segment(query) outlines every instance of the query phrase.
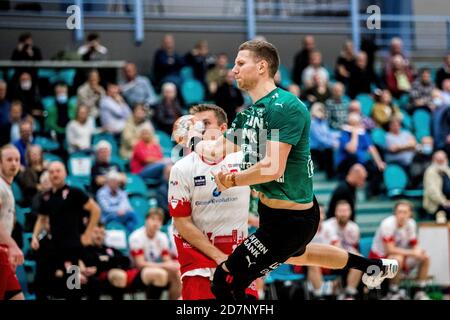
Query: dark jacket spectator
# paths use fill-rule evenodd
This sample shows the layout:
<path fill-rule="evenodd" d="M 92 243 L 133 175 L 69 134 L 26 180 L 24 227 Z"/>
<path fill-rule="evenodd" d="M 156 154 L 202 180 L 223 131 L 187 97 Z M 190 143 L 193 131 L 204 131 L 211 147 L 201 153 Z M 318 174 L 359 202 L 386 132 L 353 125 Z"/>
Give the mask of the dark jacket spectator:
<path fill-rule="evenodd" d="M 309 65 L 310 57 L 310 53 L 315 50 L 315 38 L 311 35 L 306 35 L 303 40 L 303 46 L 302 50 L 297 53 L 294 59 L 294 62 L 292 74 L 292 78 L 295 83 L 300 86 L 302 85 L 302 75 L 305 68 Z"/>
<path fill-rule="evenodd" d="M 444 88 L 442 86 L 444 80 L 446 79 L 450 79 L 450 54 L 448 54 L 444 59 L 444 65 L 437 71 L 435 81 L 436 86 L 440 89 Z"/>
<path fill-rule="evenodd" d="M 378 87 L 380 87 L 379 81 L 377 77 L 370 68 L 368 64 L 366 52 L 361 52 L 356 55 L 355 63 L 351 66 L 350 73 L 350 77 L 348 83 L 348 93 L 349 97 L 353 99 L 359 94 L 364 93 L 368 94 L 372 92 L 372 84 Z"/>
<path fill-rule="evenodd" d="M 185 55 L 184 60 L 185 64 L 193 69 L 194 78 L 202 83 L 206 87 L 206 75 L 208 68 L 208 54 L 209 56 L 208 44 L 206 40 L 202 40 L 196 44 L 194 48 Z"/>
<path fill-rule="evenodd" d="M 19 36 L 19 41 L 11 56 L 11 60 L 37 61 L 42 60 L 41 50 L 37 47 L 33 45 L 33 41 L 32 37 L 30 33 L 25 33 Z"/>
<path fill-rule="evenodd" d="M 175 43 L 174 39 L 172 35 L 166 35 L 163 40 L 161 48 L 156 51 L 153 61 L 153 74 L 156 85 L 159 87 L 165 82 L 174 82 L 178 87 L 180 84 L 180 77 L 179 73 L 184 63 L 182 58 L 175 51 Z"/>
<path fill-rule="evenodd" d="M 42 148 L 38 145 L 32 145 L 28 147 L 26 154 L 26 158 L 27 165 L 24 170 L 19 173 L 16 180 L 23 193 L 23 201 L 19 204 L 23 207 L 31 207 L 33 197 L 35 196 L 40 189 L 40 177 L 45 170 Z"/>
<path fill-rule="evenodd" d="M 0 126 L 6 125 L 8 121 L 8 117 L 10 110 L 10 102 L 8 98 L 7 97 L 7 83 L 3 80 L 0 79 Z"/>
<path fill-rule="evenodd" d="M 223 108 L 227 115 L 229 126 L 234 119 L 237 113 L 237 109 L 243 106 L 244 100 L 242 93 L 234 84 L 234 73 L 229 69 L 225 82 L 220 86 L 219 86 L 214 97 L 215 104 Z"/>
<path fill-rule="evenodd" d="M 350 73 L 355 63 L 355 57 L 353 51 L 353 43 L 348 40 L 343 44 L 343 49 L 337 59 L 335 67 L 335 77 L 337 81 L 341 82 L 346 85 L 348 84 L 350 77 Z"/>
<path fill-rule="evenodd" d="M 435 87 L 432 82 L 430 70 L 426 68 L 420 70 L 419 74 L 419 78 L 414 81 L 410 94 L 411 105 L 409 110 L 412 114 L 417 108 L 424 108 L 429 111 L 433 110 L 434 106 L 432 103 L 432 92 Z"/>
<path fill-rule="evenodd" d="M 153 119 L 155 124 L 157 128 L 171 135 L 173 127 L 175 120 L 181 116 L 183 112 L 180 104 L 177 98 L 177 89 L 174 83 L 164 83 L 162 87 L 162 102 L 155 106 L 155 111 Z"/>

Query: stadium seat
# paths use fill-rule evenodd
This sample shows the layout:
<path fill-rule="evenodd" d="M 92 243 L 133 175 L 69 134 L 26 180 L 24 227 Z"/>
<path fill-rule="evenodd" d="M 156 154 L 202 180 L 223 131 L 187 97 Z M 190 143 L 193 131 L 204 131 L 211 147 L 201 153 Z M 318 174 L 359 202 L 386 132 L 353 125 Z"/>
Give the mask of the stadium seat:
<path fill-rule="evenodd" d="M 62 158 L 61 158 L 58 156 L 52 153 L 46 152 L 44 152 L 43 157 L 44 161 L 50 162 L 55 161 L 59 161 L 63 162 Z"/>
<path fill-rule="evenodd" d="M 420 142 L 423 137 L 432 135 L 431 134 L 431 117 L 430 113 L 424 110 L 419 109 L 414 112 L 412 116 L 413 124 L 415 130 L 415 134 L 416 140 Z"/>
<path fill-rule="evenodd" d="M 47 151 L 50 152 L 59 149 L 59 143 L 56 141 L 52 139 L 45 137 L 41 136 L 37 136 L 34 141 L 34 144 L 40 145 L 43 150 L 43 151 Z"/>
<path fill-rule="evenodd" d="M 174 144 L 170 136 L 166 133 L 162 131 L 158 130 L 156 130 L 156 135 L 158 136 L 160 145 L 163 150 L 164 156 L 165 157 L 170 157 L 171 155 L 172 149 L 174 146 Z"/>
<path fill-rule="evenodd" d="M 17 205 L 15 207 L 16 221 L 23 227 L 25 226 L 26 216 L 30 211 L 31 213 L 31 208 L 26 208 L 28 207 L 23 208 Z"/>
<path fill-rule="evenodd" d="M 78 188 L 84 191 L 87 191 L 87 186 L 89 183 L 88 179 L 86 178 L 82 178 L 74 176 L 68 175 L 66 179 L 66 182 L 69 186 Z"/>
<path fill-rule="evenodd" d="M 269 299 L 278 300 L 277 289 L 274 282 L 282 282 L 286 283 L 291 282 L 301 282 L 306 299 L 309 299 L 309 297 L 306 278 L 304 274 L 294 273 L 292 265 L 286 264 L 281 264 L 278 268 L 270 272 L 264 280 L 265 285 L 268 286 L 270 297 Z"/>
<path fill-rule="evenodd" d="M 180 75 L 183 82 L 187 80 L 189 80 L 194 79 L 194 75 L 192 67 L 188 66 L 184 66 L 180 71 Z"/>
<path fill-rule="evenodd" d="M 93 161 L 91 156 L 87 155 L 84 153 L 74 153 L 69 156 L 67 166 L 69 175 L 82 179 L 85 183 L 89 184 L 91 175 L 91 169 Z"/>
<path fill-rule="evenodd" d="M 23 194 L 21 189 L 18 184 L 14 181 L 13 182 L 11 186 L 14 198 L 16 203 L 21 203 L 19 202 L 23 201 Z"/>
<path fill-rule="evenodd" d="M 373 141 L 373 143 L 383 149 L 387 148 L 386 147 L 386 131 L 381 128 L 374 128 L 371 132 L 371 137 Z"/>
<path fill-rule="evenodd" d="M 24 265 L 18 265 L 16 268 L 16 274 L 20 284 L 21 288 L 26 300 L 35 300 L 36 298 L 34 294 L 30 294 L 28 287 L 28 277 Z"/>
<path fill-rule="evenodd" d="M 125 190 L 128 194 L 129 196 L 133 196 L 137 195 L 138 196 L 147 197 L 148 195 L 148 189 L 142 178 L 140 176 L 133 174 L 127 174 L 127 181 L 125 186 Z"/>
<path fill-rule="evenodd" d="M 408 93 L 404 93 L 406 94 L 402 94 L 399 99 L 396 100 L 396 104 L 403 110 L 406 110 L 408 107 L 410 102 L 410 98 Z"/>
<path fill-rule="evenodd" d="M 363 256 L 367 258 L 369 255 L 371 249 L 373 238 L 371 237 L 364 237 L 360 239 L 359 246 L 360 252 Z"/>
<path fill-rule="evenodd" d="M 400 110 L 403 118 L 402 121 L 402 127 L 412 132 L 413 130 L 413 125 L 411 116 L 403 109 Z"/>
<path fill-rule="evenodd" d="M 280 63 L 279 70 L 281 78 L 281 86 L 285 87 L 283 88 L 288 88 L 292 83 L 292 81 L 289 70 L 288 69 L 285 65 L 281 64 Z"/>
<path fill-rule="evenodd" d="M 204 88 L 202 84 L 198 81 L 194 79 L 190 79 L 185 81 L 181 84 L 181 93 L 186 105 L 186 106 L 190 106 L 196 103 L 200 103 L 203 102 L 205 95 Z"/>
<path fill-rule="evenodd" d="M 405 190 L 408 182 L 408 178 L 402 167 L 398 165 L 394 164 L 388 164 L 385 169 L 383 173 L 384 178 L 384 182 L 388 192 L 388 196 L 391 197 L 402 195 L 404 190 Z"/>
<path fill-rule="evenodd" d="M 58 82 L 62 82 L 68 85 L 68 86 L 72 86 L 73 84 L 76 73 L 76 69 L 75 69 L 69 68 L 71 69 L 64 69 L 59 71 L 52 75 L 49 79 L 50 83 L 54 84 Z"/>
<path fill-rule="evenodd" d="M 361 106 L 361 110 L 364 115 L 370 117 L 372 112 L 373 104 L 374 106 L 374 101 L 370 94 L 360 94 L 356 96 L 356 100 L 357 100 L 360 102 Z"/>
<path fill-rule="evenodd" d="M 148 198 L 140 196 L 134 196 L 129 198 L 132 207 L 137 215 L 138 221 L 138 227 L 144 225 L 145 219 L 145 217 L 148 212 L 150 208 L 150 206 Z"/>

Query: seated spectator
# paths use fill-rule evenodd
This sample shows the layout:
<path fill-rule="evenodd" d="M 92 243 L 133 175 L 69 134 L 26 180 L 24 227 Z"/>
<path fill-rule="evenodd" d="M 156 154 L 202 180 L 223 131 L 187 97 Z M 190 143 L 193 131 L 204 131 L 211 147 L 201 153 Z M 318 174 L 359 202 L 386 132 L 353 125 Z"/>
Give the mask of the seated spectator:
<path fill-rule="evenodd" d="M 105 244 L 105 226 L 100 222 L 97 227 L 93 229 L 92 241 L 92 245 L 85 248 L 83 260 L 84 264 L 88 267 L 94 268 L 95 272 L 88 277 L 88 281 L 85 289 L 90 300 L 99 300 L 101 293 L 109 293 L 113 300 L 122 300 L 124 292 L 146 289 L 147 299 L 159 299 L 162 288 L 166 287 L 168 280 L 166 271 L 153 268 L 144 268 L 140 270 L 136 268 L 130 268 L 131 262 L 128 256 L 126 256 L 120 251 Z"/>
<path fill-rule="evenodd" d="M 95 151 L 95 159 L 94 163 L 91 168 L 91 191 L 94 195 L 101 187 L 105 185 L 106 181 L 106 176 L 108 172 L 113 171 L 120 172 L 120 167 L 116 164 L 111 162 L 111 152 L 112 148 L 110 143 L 104 140 L 100 140 L 94 147 Z M 127 179 L 125 174 L 121 173 L 121 185 L 124 185 L 126 183 Z"/>
<path fill-rule="evenodd" d="M 444 58 L 444 63 L 442 67 L 437 71 L 435 79 L 435 84 L 439 89 L 443 89 L 443 84 L 444 80 L 449 79 L 450 79 L 450 54 L 447 54 Z"/>
<path fill-rule="evenodd" d="M 163 157 L 163 153 L 157 138 L 155 136 L 154 130 L 149 126 L 143 126 L 139 131 L 139 139 L 134 148 L 130 164 L 131 172 L 135 174 L 139 174 L 142 178 L 159 180 L 160 182 L 167 181 L 169 172 L 171 167 Z"/>
<path fill-rule="evenodd" d="M 388 130 L 390 120 L 395 117 L 402 118 L 402 115 L 400 110 L 397 106 L 393 104 L 392 99 L 391 93 L 387 90 L 377 90 L 375 97 L 375 102 L 372 111 L 372 118 L 378 126 L 382 127 L 386 130 Z"/>
<path fill-rule="evenodd" d="M 391 40 L 388 55 L 385 60 L 384 63 L 384 68 L 385 74 L 389 73 L 392 69 L 395 62 L 396 57 L 399 56 L 402 58 L 405 67 L 412 73 L 410 62 L 407 57 L 404 51 L 402 38 L 397 37 L 393 37 Z"/>
<path fill-rule="evenodd" d="M 168 134 L 171 135 L 174 122 L 178 118 L 183 114 L 180 103 L 177 97 L 177 89 L 174 83 L 167 82 L 163 84 L 161 89 L 162 97 L 161 102 L 155 106 L 155 110 L 154 114 L 153 119 L 155 125 L 158 129 L 163 131 Z"/>
<path fill-rule="evenodd" d="M 44 123 L 43 107 L 40 101 L 41 97 L 40 96 L 38 87 L 36 81 L 33 81 L 32 76 L 27 72 L 23 72 L 19 77 L 17 85 L 13 88 L 12 95 L 12 99 L 21 101 L 24 113 L 31 116 L 37 120 L 43 129 Z"/>
<path fill-rule="evenodd" d="M 21 165 L 25 167 L 27 166 L 26 153 L 28 148 L 33 144 L 34 144 L 34 138 L 32 132 L 32 126 L 30 122 L 25 120 L 20 123 L 19 128 L 20 134 L 20 138 L 13 143 L 17 148 L 19 151 L 20 155 Z"/>
<path fill-rule="evenodd" d="M 450 217 L 450 169 L 448 163 L 448 158 L 445 152 L 442 151 L 438 151 L 433 154 L 432 163 L 425 171 L 423 183 L 424 187 L 423 206 L 428 213 L 435 214 L 439 211 L 443 210 L 446 214 L 448 220 Z"/>
<path fill-rule="evenodd" d="M 442 85 L 442 89 L 441 94 L 442 104 L 445 106 L 450 106 L 450 78 L 443 80 Z"/>
<path fill-rule="evenodd" d="M 395 55 L 392 60 L 392 68 L 389 68 L 386 73 L 386 80 L 387 88 L 392 94 L 395 98 L 399 98 L 403 93 L 409 93 L 411 89 L 411 85 L 413 81 L 413 75 L 411 71 L 407 66 L 405 61 L 401 55 Z"/>
<path fill-rule="evenodd" d="M 431 76 L 430 69 L 424 68 L 419 71 L 419 76 L 413 84 L 410 94 L 411 105 L 410 106 L 409 111 L 411 114 L 416 110 L 421 108 L 429 111 L 433 111 L 434 107 L 432 103 L 432 92 L 435 87 L 432 81 Z"/>
<path fill-rule="evenodd" d="M 22 104 L 19 100 L 13 100 L 7 117 L 8 121 L 6 124 L 0 126 L 0 146 L 13 142 L 20 139 L 20 131 L 19 127 L 22 120 L 26 120 L 32 124 L 32 120 L 31 116 L 27 116 L 23 113 Z"/>
<path fill-rule="evenodd" d="M 340 145 L 337 154 L 337 172 L 341 174 L 346 174 L 351 166 L 356 163 L 362 164 L 368 172 L 369 180 L 367 191 L 367 196 L 369 197 L 377 195 L 381 192 L 382 173 L 385 167 L 385 164 L 381 158 L 379 152 L 373 144 L 370 136 L 362 126 L 361 117 L 357 114 L 353 113 L 348 116 L 348 125 L 343 126 L 340 138 Z M 368 158 L 369 153 L 372 157 L 372 159 Z"/>
<path fill-rule="evenodd" d="M 356 255 L 360 255 L 358 249 L 359 247 L 360 233 L 358 225 L 354 222 L 350 220 L 351 212 L 350 204 L 344 200 L 340 200 L 336 205 L 335 212 L 332 218 L 330 218 L 322 222 L 319 243 L 327 244 L 336 246 Z M 311 278 L 316 279 L 316 287 L 322 286 L 323 280 L 323 274 L 335 274 L 343 276 L 345 287 L 345 292 L 337 298 L 340 300 L 354 300 L 358 292 L 357 289 L 362 276 L 362 272 L 356 269 L 340 270 L 323 269 L 319 267 L 308 267 L 308 277 Z M 315 297 L 318 298 L 316 294 L 320 292 L 316 291 Z"/>
<path fill-rule="evenodd" d="M 94 61 L 105 60 L 107 59 L 108 49 L 100 44 L 100 39 L 99 35 L 95 33 L 92 33 L 87 36 L 86 43 L 80 47 L 77 52 L 81 57 L 83 61 Z"/>
<path fill-rule="evenodd" d="M 11 56 L 11 60 L 30 61 L 37 61 L 42 60 L 41 50 L 33 44 L 33 41 L 31 33 L 24 33 L 20 35 L 18 43 Z"/>
<path fill-rule="evenodd" d="M 106 132 L 112 133 L 113 135 L 118 136 L 123 130 L 125 126 L 126 122 L 131 115 L 131 111 L 128 105 L 120 94 L 120 90 L 118 85 L 113 83 L 109 83 L 107 87 L 107 92 L 106 96 L 101 98 L 100 103 L 100 117 L 102 126 Z"/>
<path fill-rule="evenodd" d="M 428 256 L 424 250 L 419 247 L 417 236 L 416 223 L 412 217 L 413 211 L 413 206 L 409 201 L 401 200 L 396 203 L 394 207 L 394 214 L 384 219 L 377 230 L 373 242 L 369 257 L 374 259 L 383 258 L 394 259 L 398 261 L 400 271 L 395 278 L 391 279 L 389 283 L 389 298 L 398 300 L 407 298 L 399 290 L 399 284 L 403 275 L 409 273 L 418 267 L 417 278 L 417 285 L 413 288 L 415 300 L 430 300 L 424 290 L 428 280 L 428 275 L 430 261 Z"/>
<path fill-rule="evenodd" d="M 294 60 L 292 72 L 292 79 L 298 86 L 302 86 L 302 76 L 303 72 L 309 64 L 310 60 L 310 55 L 315 49 L 315 40 L 314 36 L 310 35 L 306 35 L 303 39 L 303 46 L 301 50 L 295 55 Z"/>
<path fill-rule="evenodd" d="M 67 126 L 66 131 L 66 140 L 69 154 L 70 153 L 81 151 L 90 152 L 91 150 L 91 145 L 92 137 L 96 130 L 93 119 L 89 117 L 89 108 L 83 105 L 79 105 L 77 108 L 76 115 L 75 119 L 70 121 Z"/>
<path fill-rule="evenodd" d="M 158 102 L 158 98 L 153 87 L 148 78 L 145 77 L 138 74 L 136 65 L 133 63 L 127 63 L 124 67 L 123 72 L 125 77 L 125 81 L 120 84 L 121 92 L 129 106 L 133 106 L 138 103 L 142 103 L 147 107 L 154 105 Z"/>
<path fill-rule="evenodd" d="M 365 116 L 361 111 L 361 103 L 357 100 L 351 100 L 348 107 L 348 113 L 355 113 L 360 115 L 363 128 L 369 131 L 376 127 L 376 125 L 372 118 Z"/>
<path fill-rule="evenodd" d="M 91 70 L 88 74 L 88 78 L 86 82 L 78 88 L 77 93 L 77 101 L 78 105 L 84 105 L 88 107 L 89 111 L 89 115 L 94 118 L 98 118 L 100 105 L 100 101 L 106 95 L 104 88 L 100 84 L 100 78 L 98 70 Z"/>
<path fill-rule="evenodd" d="M 366 52 L 360 51 L 356 56 L 355 63 L 351 66 L 349 79 L 347 91 L 350 98 L 354 99 L 359 94 L 365 93 L 368 94 L 372 92 L 372 85 L 375 85 L 376 87 L 380 87 L 379 81 L 375 73 L 371 69 L 368 63 L 368 58 Z"/>
<path fill-rule="evenodd" d="M 228 70 L 225 81 L 219 86 L 216 93 L 214 97 L 215 104 L 223 108 L 227 115 L 229 122 L 229 126 L 231 123 L 235 118 L 238 110 L 244 105 L 244 98 L 242 92 L 234 85 L 235 81 L 234 74 L 232 70 Z"/>
<path fill-rule="evenodd" d="M 310 145 L 312 160 L 319 165 L 319 168 L 324 169 L 327 175 L 327 179 L 331 179 L 334 175 L 333 158 L 334 149 L 336 149 L 339 145 L 337 134 L 334 134 L 330 129 L 325 113 L 325 108 L 322 103 L 316 102 L 311 107 Z"/>
<path fill-rule="evenodd" d="M 431 116 L 431 131 L 435 144 L 435 148 L 445 150 L 448 154 L 447 150 L 450 150 L 450 105 L 445 104 L 443 100 L 443 96 L 442 92 L 437 89 L 432 91 L 433 103 L 434 107 Z M 447 80 L 445 80 L 444 83 L 445 84 Z M 450 80 L 449 81 L 450 86 Z"/>
<path fill-rule="evenodd" d="M 160 231 L 164 218 L 164 212 L 159 208 L 152 208 L 148 213 L 145 220 L 145 225 L 132 233 L 129 238 L 129 244 L 131 251 L 131 255 L 135 266 L 139 269 L 149 268 L 161 274 L 161 270 L 166 272 L 168 276 L 169 294 L 169 299 L 174 300 L 179 299 L 181 292 L 181 283 L 179 267 L 179 263 L 170 256 L 170 249 L 169 240 L 165 234 Z"/>
<path fill-rule="evenodd" d="M 23 195 L 23 201 L 19 204 L 23 207 L 30 207 L 32 202 L 33 197 L 40 191 L 40 185 L 39 183 L 41 174 L 47 169 L 44 165 L 43 153 L 42 148 L 38 145 L 30 145 L 26 152 L 26 161 L 27 165 L 24 170 L 19 173 L 16 179 L 18 185 L 22 191 Z"/>
<path fill-rule="evenodd" d="M 37 192 L 33 197 L 31 201 L 31 212 L 27 214 L 25 221 L 24 232 L 32 232 L 38 216 L 39 212 L 39 207 L 40 207 L 43 195 L 50 190 L 51 190 L 52 186 L 49 177 L 48 171 L 43 171 L 40 175 L 38 187 Z"/>
<path fill-rule="evenodd" d="M 339 55 L 336 62 L 335 69 L 335 76 L 336 80 L 346 85 L 348 85 L 350 78 L 350 71 L 352 70 L 355 63 L 355 56 L 353 50 L 353 42 L 347 39 L 344 43 L 342 50 Z"/>
<path fill-rule="evenodd" d="M 102 211 L 102 222 L 107 224 L 113 221 L 119 222 L 125 226 L 129 234 L 133 231 L 137 224 L 137 216 L 130 204 L 127 193 L 119 188 L 122 181 L 122 175 L 114 171 L 109 171 L 106 175 L 106 184 L 98 190 L 96 196 L 97 201 Z"/>
<path fill-rule="evenodd" d="M 385 161 L 388 163 L 394 163 L 399 165 L 403 167 L 408 173 L 408 169 L 412 162 L 415 153 L 417 142 L 415 138 L 409 131 L 405 130 L 401 130 L 401 120 L 393 116 L 389 123 L 389 130 L 386 135 L 386 146 Z"/>
<path fill-rule="evenodd" d="M 347 118 L 348 111 L 348 106 L 349 102 L 344 96 L 345 92 L 345 88 L 343 84 L 338 82 L 332 86 L 331 97 L 326 100 L 325 104 L 327 113 L 327 117 L 331 127 L 336 130 L 340 130 L 342 126 L 345 122 Z"/>
<path fill-rule="evenodd" d="M 431 165 L 433 149 L 433 138 L 429 136 L 422 137 L 421 144 L 417 145 L 417 150 L 409 167 L 408 174 L 410 178 L 410 182 L 408 187 L 412 189 L 423 189 L 423 180 L 424 174 L 427 168 Z"/>
<path fill-rule="evenodd" d="M 138 132 L 141 127 L 145 125 L 151 125 L 147 115 L 149 110 L 142 104 L 136 104 L 133 109 L 133 114 L 128 120 L 123 131 L 121 136 L 120 153 L 121 157 L 125 159 L 130 159 L 132 155 L 133 149 L 139 138 Z"/>
<path fill-rule="evenodd" d="M 356 202 L 356 194 L 357 188 L 362 188 L 365 184 L 367 177 L 367 172 L 365 168 L 360 164 L 354 164 L 350 169 L 346 176 L 344 181 L 340 182 L 339 184 L 333 192 L 328 206 L 327 218 L 332 218 L 336 209 L 337 202 L 344 200 L 350 204 L 351 210 L 351 220 L 355 222 Z"/>
<path fill-rule="evenodd" d="M 224 53 L 220 53 L 217 57 L 215 66 L 207 72 L 206 76 L 206 80 L 208 88 L 210 95 L 214 96 L 218 88 L 225 82 L 228 72 L 228 56 Z"/>
<path fill-rule="evenodd" d="M 7 84 L 4 80 L 0 79 L 0 125 L 2 126 L 8 123 L 8 117 L 10 110 L 10 102 L 8 98 L 7 97 Z"/>
<path fill-rule="evenodd" d="M 301 96 L 303 100 L 307 100 L 311 104 L 317 102 L 325 103 L 329 99 L 331 95 L 330 90 L 328 86 L 328 81 L 326 80 L 318 74 L 315 74 L 313 77 L 312 86 L 305 90 Z"/>
<path fill-rule="evenodd" d="M 203 84 L 207 89 L 206 82 L 206 75 L 208 68 L 209 53 L 208 44 L 206 40 L 200 40 L 195 46 L 195 47 L 184 56 L 184 61 L 186 65 L 192 67 L 193 71 L 194 78 Z"/>
<path fill-rule="evenodd" d="M 155 53 L 153 61 L 153 74 L 156 85 L 160 88 L 163 83 L 167 82 L 171 82 L 178 86 L 181 84 L 180 74 L 179 73 L 184 64 L 183 60 L 175 50 L 175 41 L 173 36 L 169 34 L 164 36 L 160 50 L 159 48 Z"/>
<path fill-rule="evenodd" d="M 322 82 L 328 83 L 329 79 L 329 74 L 327 70 L 322 66 L 322 54 L 318 51 L 313 51 L 310 55 L 310 60 L 309 64 L 305 69 L 302 74 L 302 82 L 306 88 L 311 88 L 314 84 L 313 79 L 315 75 L 318 75 Z"/>

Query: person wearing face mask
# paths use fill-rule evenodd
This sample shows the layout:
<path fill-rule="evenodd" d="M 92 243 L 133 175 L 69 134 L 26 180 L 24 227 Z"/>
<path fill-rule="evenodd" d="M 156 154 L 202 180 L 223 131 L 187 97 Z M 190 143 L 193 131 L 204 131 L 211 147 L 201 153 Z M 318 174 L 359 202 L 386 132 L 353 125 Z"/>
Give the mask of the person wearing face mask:
<path fill-rule="evenodd" d="M 40 94 L 37 86 L 34 82 L 31 75 L 27 72 L 23 72 L 19 77 L 18 83 L 14 88 L 12 94 L 12 100 L 17 100 L 21 101 L 23 108 L 24 113 L 31 116 L 37 120 L 43 129 L 44 119 L 43 107 L 40 101 Z"/>
<path fill-rule="evenodd" d="M 447 216 L 447 219 L 450 218 L 450 170 L 446 153 L 442 149 L 433 154 L 432 163 L 425 172 L 424 177 L 424 187 L 423 206 L 428 213 L 435 214 L 439 211 L 444 210 Z"/>

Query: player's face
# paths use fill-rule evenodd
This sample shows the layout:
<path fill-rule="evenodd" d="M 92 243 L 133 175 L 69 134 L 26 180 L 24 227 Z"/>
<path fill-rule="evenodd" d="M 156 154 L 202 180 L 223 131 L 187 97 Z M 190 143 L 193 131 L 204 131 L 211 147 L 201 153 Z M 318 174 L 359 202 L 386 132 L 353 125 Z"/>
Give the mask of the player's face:
<path fill-rule="evenodd" d="M 160 217 L 156 215 L 151 215 L 146 221 L 146 230 L 148 235 L 153 236 L 157 231 L 161 229 L 162 225 L 162 221 Z"/>
<path fill-rule="evenodd" d="M 407 205 L 402 204 L 398 206 L 395 212 L 395 214 L 397 221 L 398 226 L 401 227 L 405 225 L 408 220 L 411 216 L 412 213 L 410 207 Z"/>
<path fill-rule="evenodd" d="M 8 178 L 12 178 L 13 177 L 19 172 L 20 168 L 20 155 L 18 151 L 14 149 L 9 149 L 3 150 L 3 151 L 0 155 L 1 159 L 0 160 L 1 170 L 3 175 Z"/>
<path fill-rule="evenodd" d="M 64 167 L 61 163 L 55 163 L 51 164 L 48 170 L 49 174 L 49 178 L 51 183 L 53 187 L 59 187 L 63 185 L 64 185 L 66 176 L 66 171 Z"/>
<path fill-rule="evenodd" d="M 252 52 L 248 50 L 239 51 L 235 60 L 235 64 L 232 70 L 234 72 L 235 78 L 240 89 L 247 91 L 252 90 L 256 85 L 260 76 L 258 72 L 258 63 L 259 63 Z"/>
<path fill-rule="evenodd" d="M 336 218 L 339 224 L 345 224 L 349 221 L 351 214 L 351 208 L 349 204 L 341 204 L 337 206 L 335 213 Z"/>
<path fill-rule="evenodd" d="M 214 112 L 214 111 L 209 110 L 207 111 L 199 112 L 194 115 L 194 121 L 200 121 L 204 123 L 205 129 L 203 136 L 203 140 L 215 140 L 223 134 L 226 130 L 226 124 L 219 125 L 218 120 Z"/>

